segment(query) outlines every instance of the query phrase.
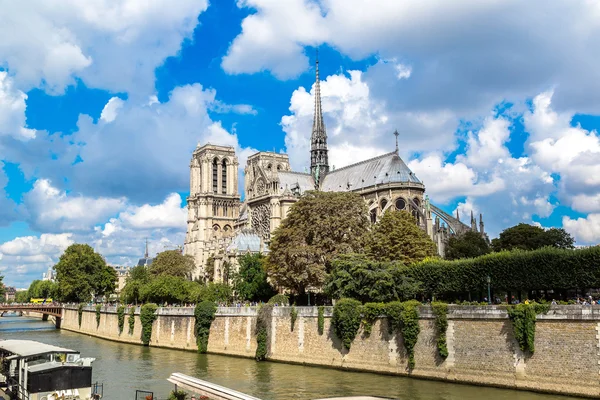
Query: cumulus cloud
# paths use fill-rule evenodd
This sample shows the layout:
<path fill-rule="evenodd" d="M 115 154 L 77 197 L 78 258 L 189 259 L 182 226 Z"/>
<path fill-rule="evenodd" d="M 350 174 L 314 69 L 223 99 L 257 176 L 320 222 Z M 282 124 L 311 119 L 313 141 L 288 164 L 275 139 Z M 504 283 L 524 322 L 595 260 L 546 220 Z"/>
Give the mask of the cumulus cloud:
<path fill-rule="evenodd" d="M 118 97 L 112 97 L 107 103 L 101 112 L 100 119 L 106 122 L 110 122 L 114 121 L 117 116 L 118 111 L 123 107 L 124 101 Z"/>
<path fill-rule="evenodd" d="M 564 215 L 562 222 L 564 227 L 569 233 L 573 234 L 578 244 L 600 244 L 600 214 L 596 213 L 597 214 L 590 214 L 584 218 L 571 219 L 570 217 Z"/>
<path fill-rule="evenodd" d="M 28 2 L 5 2 L 0 18 L 0 35 L 3 39 L 0 49 L 0 65 L 7 67 L 19 86 L 25 89 L 40 86 L 53 93 L 59 93 L 77 77 L 83 79 L 87 86 L 107 89 L 112 91 L 151 92 L 154 86 L 154 71 L 166 57 L 176 54 L 183 40 L 190 37 L 198 22 L 198 15 L 207 9 L 207 0 L 193 0 L 140 2 L 136 0 L 106 1 L 50 0 L 35 0 Z"/>
<path fill-rule="evenodd" d="M 172 193 L 167 197 L 163 203 L 154 206 L 147 204 L 137 207 L 132 207 L 128 210 L 120 214 L 119 217 L 125 224 L 135 229 L 144 228 L 148 229 L 157 228 L 176 228 L 181 230 L 186 225 L 187 215 L 187 208 L 181 206 L 182 200 L 180 195 L 176 193 Z"/>
<path fill-rule="evenodd" d="M 36 131 L 26 127 L 26 119 L 25 112 L 27 95 L 21 91 L 15 88 L 13 80 L 9 77 L 7 72 L 0 70 L 0 135 L 10 135 L 21 140 L 26 140 L 35 137 Z"/>

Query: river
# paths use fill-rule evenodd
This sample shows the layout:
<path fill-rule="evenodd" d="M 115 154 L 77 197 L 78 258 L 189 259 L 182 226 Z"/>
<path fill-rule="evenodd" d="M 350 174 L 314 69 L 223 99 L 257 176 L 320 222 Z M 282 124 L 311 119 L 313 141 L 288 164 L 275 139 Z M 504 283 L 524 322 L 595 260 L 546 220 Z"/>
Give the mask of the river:
<path fill-rule="evenodd" d="M 215 355 L 202 355 L 193 352 L 146 347 L 109 341 L 54 328 L 52 323 L 25 317 L 2 317 L 0 321 L 0 339 L 29 339 L 73 349 L 81 352 L 82 356 L 97 358 L 93 365 L 93 380 L 104 384 L 104 400 L 134 400 L 136 389 L 152 391 L 157 399 L 166 399 L 173 385 L 165 381 L 172 372 L 179 372 L 217 383 L 266 400 L 311 399 L 322 397 L 357 395 L 373 395 L 409 400 L 566 400 L 575 398 L 555 396 L 503 389 L 490 388 L 365 373 L 349 372 L 323 368 L 292 365 L 268 362 L 258 362 L 248 359 Z"/>

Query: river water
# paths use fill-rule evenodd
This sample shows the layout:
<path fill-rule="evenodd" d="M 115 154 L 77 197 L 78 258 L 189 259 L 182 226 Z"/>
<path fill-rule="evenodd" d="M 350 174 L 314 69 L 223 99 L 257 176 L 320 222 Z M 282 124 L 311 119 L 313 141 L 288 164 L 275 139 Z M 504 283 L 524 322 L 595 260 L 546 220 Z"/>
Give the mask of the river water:
<path fill-rule="evenodd" d="M 136 389 L 152 391 L 157 399 L 166 399 L 174 386 L 166 381 L 171 373 L 179 372 L 229 387 L 265 400 L 312 399 L 323 397 L 358 395 L 373 395 L 408 400 L 568 400 L 573 398 L 540 394 L 511 390 L 471 386 L 401 377 L 388 376 L 268 362 L 256 362 L 250 359 L 213 355 L 201 355 L 194 352 L 153 348 L 113 342 L 54 328 L 52 323 L 25 317 L 2 317 L 0 321 L 0 339 L 21 339 L 34 340 L 80 351 L 82 356 L 97 358 L 93 365 L 93 380 L 104 384 L 104 400 L 134 400 Z"/>

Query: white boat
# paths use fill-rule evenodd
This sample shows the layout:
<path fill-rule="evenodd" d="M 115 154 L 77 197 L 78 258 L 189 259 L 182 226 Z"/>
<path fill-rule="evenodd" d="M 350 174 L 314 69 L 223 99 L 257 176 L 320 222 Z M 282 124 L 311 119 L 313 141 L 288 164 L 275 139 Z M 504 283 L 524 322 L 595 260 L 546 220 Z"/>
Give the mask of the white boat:
<path fill-rule="evenodd" d="M 0 387 L 10 399 L 25 400 L 55 400 L 60 399 L 83 400 L 95 399 L 92 392 L 92 363 L 95 358 L 82 358 L 77 351 L 28 340 L 0 340 Z"/>

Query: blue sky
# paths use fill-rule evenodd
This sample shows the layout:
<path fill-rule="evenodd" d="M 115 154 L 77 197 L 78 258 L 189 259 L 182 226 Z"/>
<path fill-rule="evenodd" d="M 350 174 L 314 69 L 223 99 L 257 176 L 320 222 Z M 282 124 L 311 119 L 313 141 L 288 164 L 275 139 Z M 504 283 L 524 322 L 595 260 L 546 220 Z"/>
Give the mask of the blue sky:
<path fill-rule="evenodd" d="M 224 0 L 209 2 L 205 0 L 155 1 L 151 5 L 129 0 L 101 3 L 71 1 L 69 7 L 57 7 L 58 1 L 29 0 L 26 4 L 9 3 L 0 17 L 0 131 L 0 270 L 7 284 L 25 287 L 55 263 L 66 246 L 77 241 L 91 244 L 113 264 L 131 264 L 143 253 L 144 238 L 149 237 L 153 253 L 184 243 L 190 154 L 198 143 L 209 142 L 235 145 L 242 167 L 247 156 L 256 150 L 287 151 L 295 170 L 306 168 L 312 115 L 315 49 L 319 49 L 323 102 L 330 147 L 330 162 L 339 167 L 394 149 L 393 130 L 399 129 L 401 156 L 424 183 L 433 202 L 450 213 L 482 213 L 491 237 L 519 221 L 566 228 L 581 246 L 600 243 L 600 111 L 599 85 L 600 7 L 590 2 L 479 2 L 355 0 Z"/>

